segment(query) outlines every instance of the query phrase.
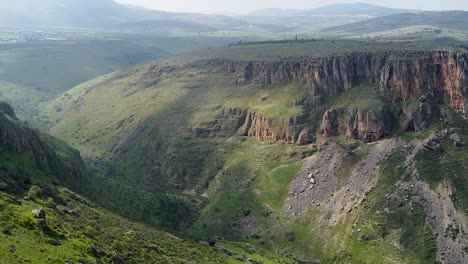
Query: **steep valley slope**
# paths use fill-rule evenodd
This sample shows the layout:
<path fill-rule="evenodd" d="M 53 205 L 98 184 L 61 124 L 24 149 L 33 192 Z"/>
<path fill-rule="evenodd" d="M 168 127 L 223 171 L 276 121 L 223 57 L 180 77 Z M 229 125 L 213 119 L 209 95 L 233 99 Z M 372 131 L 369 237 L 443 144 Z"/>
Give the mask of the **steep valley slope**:
<path fill-rule="evenodd" d="M 468 160 L 466 119 L 468 115 L 468 54 L 463 46 L 451 40 L 444 42 L 368 42 L 324 40 L 305 43 L 241 45 L 163 59 L 127 70 L 103 76 L 78 86 L 57 98 L 44 107 L 42 114 L 50 133 L 79 149 L 99 177 L 152 194 L 166 194 L 188 208 L 196 207 L 176 230 L 197 239 L 217 239 L 247 242 L 306 263 L 467 263 L 467 220 L 468 182 L 466 176 Z M 158 225 L 157 216 L 129 216 Z M 106 201 L 132 200 L 124 194 L 116 193 Z M 120 214 L 130 203 L 111 208 Z M 184 212 L 168 219 L 176 219 Z"/>
<path fill-rule="evenodd" d="M 250 258 L 251 262 L 276 263 L 291 263 L 293 262 L 263 250 L 240 244 L 221 242 L 209 245 L 179 238 L 151 227 L 136 223 L 103 209 L 76 193 L 85 187 L 87 170 L 78 152 L 57 139 L 25 126 L 17 118 L 13 109 L 6 104 L 0 101 L 0 263 L 159 263 L 190 263 L 194 261 L 201 263 L 241 263 Z"/>

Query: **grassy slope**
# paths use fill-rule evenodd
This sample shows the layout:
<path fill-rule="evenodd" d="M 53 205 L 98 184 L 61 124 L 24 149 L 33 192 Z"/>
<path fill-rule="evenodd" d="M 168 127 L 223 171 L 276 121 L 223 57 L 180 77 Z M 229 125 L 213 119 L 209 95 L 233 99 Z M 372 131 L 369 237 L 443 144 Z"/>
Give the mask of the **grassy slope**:
<path fill-rule="evenodd" d="M 462 172 L 466 172 L 468 163 L 468 151 L 464 148 L 458 148 L 453 145 L 453 141 L 449 139 L 445 139 L 441 143 L 443 149 L 442 153 L 430 152 L 423 152 L 417 156 L 418 162 L 418 169 L 423 179 L 429 183 L 432 187 L 436 187 L 445 181 L 451 182 L 454 186 L 456 195 L 453 197 L 453 201 L 458 210 L 466 214 L 468 213 L 468 183 L 465 176 Z M 468 142 L 468 127 L 465 120 L 463 120 L 459 115 L 454 114 L 456 118 L 455 123 L 457 133 L 464 142 Z M 448 127 L 440 125 L 440 129 L 448 128 Z"/>
<path fill-rule="evenodd" d="M 69 201 L 64 205 L 53 206 L 57 208 L 46 208 L 47 223 L 53 230 L 52 235 L 44 236 L 37 228 L 34 219 L 31 214 L 31 210 L 49 206 L 55 203 L 50 199 L 44 200 L 39 198 L 34 201 L 23 201 L 21 205 L 15 205 L 8 203 L 8 196 L 2 192 L 0 202 L 2 212 L 1 223 L 4 232 L 0 236 L 2 248 L 0 258 L 5 263 L 19 263 L 23 261 L 32 261 L 36 263 L 63 263 L 64 260 L 94 262 L 94 258 L 90 253 L 90 248 L 95 247 L 101 252 L 104 261 L 108 262 L 114 251 L 126 258 L 131 257 L 130 263 L 139 263 L 145 260 L 154 263 L 164 263 L 172 258 L 174 263 L 180 263 L 193 257 L 204 258 L 214 264 L 216 258 L 225 259 L 209 249 L 204 249 L 196 244 L 181 240 L 168 234 L 156 231 L 150 228 L 130 222 L 105 211 L 87 204 L 84 200 L 68 192 L 61 191 L 60 196 Z M 9 251 L 9 245 L 13 245 L 16 249 L 15 254 Z M 65 212 L 73 212 L 73 215 Z"/>
<path fill-rule="evenodd" d="M 0 81 L 0 97 L 2 101 L 6 102 L 12 106 L 15 110 L 18 116 L 22 119 L 33 116 L 37 116 L 39 113 L 39 105 L 45 100 L 43 99 L 49 95 L 45 92 L 43 92 L 33 88 L 11 83 L 5 82 Z"/>
<path fill-rule="evenodd" d="M 305 92 L 302 86 L 293 83 L 287 86 L 267 87 L 253 85 L 235 86 L 233 76 L 207 73 L 203 70 L 197 70 L 189 69 L 178 72 L 176 76 L 164 75 L 154 85 L 143 79 L 145 68 L 136 68 L 129 74 L 124 73 L 104 76 L 79 86 L 56 99 L 46 107 L 43 116 L 51 122 L 51 133 L 57 135 L 80 149 L 85 157 L 107 158 L 106 156 L 125 135 L 132 134 L 137 127 L 145 127 L 146 123 L 157 121 L 164 122 L 159 127 L 158 133 L 168 136 L 167 140 L 173 138 L 190 136 L 187 129 L 203 125 L 214 120 L 220 109 L 227 107 L 240 107 L 244 109 L 250 109 L 269 117 L 287 117 L 296 115 L 301 110 L 296 107 L 289 107 L 289 102 Z M 143 143 L 150 143 L 152 138 L 142 138 Z M 262 101 L 262 96 L 268 99 Z"/>
<path fill-rule="evenodd" d="M 81 178 L 78 186 L 70 183 L 63 175 L 66 171 L 58 171 L 42 167 L 37 164 L 33 146 L 20 153 L 7 149 L 8 142 L 2 142 L 0 157 L 0 263 L 62 263 L 67 260 L 74 262 L 91 263 L 96 262 L 95 258 L 104 263 L 117 263 L 116 256 L 123 258 L 128 263 L 185 263 L 194 260 L 204 263 L 243 263 L 213 247 L 203 246 L 194 241 L 187 241 L 145 225 L 137 224 L 94 205 L 87 200 L 60 186 L 61 184 L 80 189 L 88 188 L 89 175 Z M 51 160 L 52 154 L 42 153 L 47 156 L 49 165 L 58 162 L 71 166 L 73 150 L 64 143 L 43 133 L 39 140 L 27 140 L 28 144 L 46 145 L 55 153 L 56 161 Z M 224 246 L 231 249 L 233 256 L 238 255 L 265 263 L 291 263 L 290 261 L 263 250 L 250 253 L 243 249 L 246 245 L 223 242 Z M 27 134 L 29 129 L 15 120 L 7 118 L 2 120 L 2 130 L 7 131 L 11 138 L 14 132 L 20 137 Z M 45 207 L 47 223 L 50 230 L 47 234 L 43 234 L 39 229 L 30 211 Z M 132 207 L 143 212 L 140 207 L 145 205 L 139 196 L 144 194 L 139 193 L 131 199 Z M 179 206 L 165 202 L 174 209 L 180 210 Z M 96 178 L 92 184 L 110 184 L 107 182 L 97 182 Z M 163 213 L 164 208 L 150 208 Z M 91 252 L 91 248 L 95 248 L 99 256 Z M 116 199 L 108 199 L 110 203 Z M 119 197 L 115 192 L 113 197 Z M 120 200 L 119 206 L 124 206 Z M 26 198 L 19 199 L 13 196 Z M 145 217 L 152 216 L 147 213 Z"/>
<path fill-rule="evenodd" d="M 427 263 L 433 260 L 433 238 L 428 232 L 424 224 L 426 220 L 418 204 L 413 211 L 407 206 L 387 203 L 383 198 L 386 193 L 397 191 L 393 184 L 403 175 L 398 165 L 404 157 L 395 155 L 381 171 L 378 187 L 361 209 L 349 215 L 347 220 L 332 228 L 324 228 L 317 225 L 318 212 L 312 211 L 294 219 L 285 219 L 282 214 L 282 207 L 286 198 L 289 184 L 299 170 L 302 153 L 311 153 L 308 149 L 279 143 L 261 142 L 251 138 L 207 139 L 194 138 L 187 132 L 188 128 L 212 121 L 218 108 L 238 106 L 254 110 L 272 117 L 284 117 L 297 114 L 297 110 L 286 107 L 291 100 L 302 94 L 303 88 L 294 84 L 272 87 L 264 87 L 254 85 L 234 86 L 232 76 L 214 75 L 207 69 L 193 71 L 187 69 L 174 75 L 164 75 L 155 83 L 149 83 L 142 78 L 144 70 L 136 67 L 130 74 L 118 73 L 97 79 L 76 88 L 52 102 L 45 110 L 44 115 L 54 121 L 59 120 L 50 131 L 83 149 L 89 158 L 105 159 L 115 143 L 122 136 L 118 133 L 130 134 L 138 127 L 141 136 L 132 141 L 135 145 L 131 156 L 138 156 L 138 160 L 128 162 L 127 176 L 139 175 L 137 167 L 145 165 L 145 156 L 160 158 L 157 154 L 162 140 L 171 142 L 173 149 L 168 153 L 175 156 L 173 162 L 190 166 L 201 171 L 192 185 L 198 193 L 209 187 L 204 195 L 211 201 L 190 230 L 191 236 L 208 238 L 217 237 L 246 241 L 264 246 L 282 254 L 303 257 L 316 256 L 324 263 Z M 273 57 L 312 55 L 317 57 L 336 54 L 336 48 L 346 47 L 343 52 L 362 49 L 362 42 L 332 41 L 320 41 L 316 43 L 264 44 L 217 49 L 193 55 L 166 59 L 160 64 L 173 63 L 179 66 L 192 59 L 223 57 L 243 60 L 254 54 L 254 58 L 267 59 Z M 355 106 L 371 110 L 380 106 L 372 86 L 362 86 L 347 92 L 342 97 L 325 100 L 329 106 Z M 430 45 L 402 43 L 385 43 L 367 47 L 371 51 L 395 48 L 414 49 L 424 46 L 429 50 L 435 47 Z M 154 178 L 147 177 L 132 184 L 145 184 L 146 188 L 159 184 Z M 383 203 L 392 211 L 391 215 L 376 215 L 376 211 Z M 131 117 L 135 119 L 122 130 L 115 129 L 117 123 Z M 362 156 L 346 160 L 346 165 L 351 169 Z M 285 234 L 291 231 L 295 232 L 297 239 L 293 242 L 287 241 Z M 210 163 L 199 163 L 198 158 L 201 154 L 208 155 Z M 421 132 L 403 136 L 421 138 L 428 135 Z M 342 171 L 339 178 L 347 178 L 346 171 Z M 458 178 L 461 182 L 457 184 L 464 188 L 465 180 Z M 272 102 L 259 100 L 263 97 L 271 98 Z M 128 177 L 126 181 L 133 181 L 136 177 Z M 155 149 L 144 147 L 153 144 Z M 178 154 L 186 158 L 178 159 Z"/>
<path fill-rule="evenodd" d="M 203 263 L 243 263 L 211 247 L 200 245 L 196 242 L 184 240 L 141 224 L 134 223 L 91 204 L 86 200 L 64 189 L 60 189 L 54 199 L 50 197 L 38 197 L 36 193 L 40 188 L 34 185 L 28 194 L 33 200 L 21 200 L 21 205 L 14 204 L 6 193 L 0 193 L 0 226 L 2 230 L 0 234 L 0 263 L 20 263 L 24 262 L 41 263 L 62 263 L 66 261 L 95 263 L 96 257 L 91 254 L 91 248 L 95 248 L 98 253 L 100 262 L 111 263 L 114 256 L 118 256 L 126 260 L 126 263 L 186 263 L 193 260 Z M 292 263 L 286 259 L 276 256 L 263 250 L 253 254 L 246 252 L 241 245 L 236 245 L 229 243 L 223 243 L 226 247 L 231 249 L 235 255 L 240 255 L 267 263 Z M 45 207 L 47 224 L 52 231 L 47 235 L 41 234 L 30 211 Z M 10 246 L 14 246 L 14 252 L 10 251 Z M 62 201 L 58 205 L 57 198 Z"/>
<path fill-rule="evenodd" d="M 97 76 L 149 60 L 168 54 L 160 49 L 153 49 L 143 46 L 138 47 L 127 41 L 111 40 L 72 40 L 59 42 L 59 41 L 44 43 L 17 44 L 16 48 L 10 48 L 13 44 L 0 47 L 0 56 L 2 63 L 0 75 L 0 79 L 5 81 L 35 88 L 42 91 L 55 95 L 69 89 L 74 86 Z"/>
<path fill-rule="evenodd" d="M 51 31 L 57 36 L 55 40 L 44 40 L 24 43 L 0 45 L 0 99 L 8 102 L 15 106 L 20 116 L 25 118 L 36 126 L 40 125 L 36 123 L 38 107 L 42 102 L 60 94 L 83 82 L 104 74 L 123 69 L 155 59 L 162 56 L 195 50 L 200 50 L 216 46 L 224 45 L 236 41 L 229 37 L 206 37 L 200 36 L 164 37 L 142 34 L 129 34 L 72 30 L 68 31 Z M 11 92 L 13 86 L 15 91 Z"/>
<path fill-rule="evenodd" d="M 255 139 L 251 138 L 240 144 L 234 151 L 225 152 L 224 166 L 218 173 L 213 183 L 206 194 L 212 202 L 203 212 L 194 227 L 197 235 L 210 237 L 218 235 L 232 239 L 251 240 L 255 243 L 263 242 L 261 243 L 271 243 L 262 230 L 266 229 L 281 210 L 287 196 L 287 187 L 295 176 L 300 166 L 300 153 L 295 146 L 284 144 L 271 144 L 267 142 L 260 142 Z M 256 224 L 251 228 L 240 225 L 240 218 L 249 216 L 256 218 Z M 292 154 L 297 151 L 297 155 Z M 305 149 L 300 148 L 303 152 Z"/>

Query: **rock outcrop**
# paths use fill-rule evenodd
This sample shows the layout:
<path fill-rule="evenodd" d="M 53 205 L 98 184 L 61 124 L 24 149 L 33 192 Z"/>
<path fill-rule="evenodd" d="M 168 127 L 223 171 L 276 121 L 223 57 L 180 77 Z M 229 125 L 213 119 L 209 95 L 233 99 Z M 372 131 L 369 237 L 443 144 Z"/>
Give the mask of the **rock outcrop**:
<path fill-rule="evenodd" d="M 0 101 L 0 112 L 4 113 L 5 115 L 11 117 L 9 118 L 17 119 L 16 114 L 13 108 L 8 104 L 4 102 Z"/>
<path fill-rule="evenodd" d="M 287 118 L 271 118 L 260 115 L 254 112 L 248 112 L 245 123 L 242 129 L 245 136 L 257 137 L 258 139 L 263 140 L 284 141 L 292 144 L 296 143 L 302 145 L 309 143 L 307 139 L 308 138 L 306 124 L 306 120 L 304 116 L 298 116 Z"/>
<path fill-rule="evenodd" d="M 402 131 L 409 132 L 415 132 L 424 130 L 428 128 L 430 124 L 433 114 L 432 105 L 427 102 L 420 102 L 413 106 L 408 106 L 403 109 L 403 115 L 405 119 L 401 125 Z"/>
<path fill-rule="evenodd" d="M 374 142 L 379 140 L 390 134 L 392 129 L 391 124 L 391 114 L 385 109 L 374 111 L 360 110 L 356 108 L 349 109 L 345 108 L 333 108 L 325 112 L 320 130 L 323 135 L 328 136 L 345 135 L 351 138 L 357 139 L 366 142 Z"/>
<path fill-rule="evenodd" d="M 389 100 L 394 101 L 408 101 L 416 98 L 424 94 L 428 94 L 439 101 L 437 103 L 445 103 L 468 119 L 467 105 L 468 93 L 468 54 L 458 54 L 445 51 L 418 54 L 417 58 L 405 58 L 389 61 L 382 70 L 380 77 L 380 93 Z"/>
<path fill-rule="evenodd" d="M 67 146 L 60 146 L 62 154 L 60 157 L 57 153 L 58 151 L 58 144 L 65 144 L 55 142 L 48 137 L 44 137 L 40 132 L 25 126 L 16 120 L 11 119 L 15 117 L 14 112 L 7 104 L 2 103 L 0 110 L 0 151 L 16 155 L 29 154 L 35 167 L 45 173 L 59 177 L 68 182 L 71 187 L 79 188 L 79 183 L 84 173 L 85 166 L 82 160 L 79 152 Z M 10 178 L 20 177 L 10 170 L 6 175 Z M 28 175 L 22 175 L 22 177 L 28 177 Z"/>
<path fill-rule="evenodd" d="M 228 137 L 232 136 L 238 132 L 239 128 L 243 126 L 246 120 L 248 114 L 247 110 L 240 108 L 225 108 L 213 121 L 202 124 L 198 127 L 192 128 L 192 132 L 198 137 L 213 137 L 217 136 L 224 137 Z"/>
<path fill-rule="evenodd" d="M 300 82 L 308 87 L 310 96 L 324 95 L 329 96 L 336 96 L 358 84 L 365 83 L 372 83 L 378 85 L 380 94 L 389 101 L 410 101 L 418 98 L 424 94 L 428 94 L 437 99 L 439 103 L 445 103 L 468 119 L 468 54 L 459 54 L 448 51 L 439 51 L 435 52 L 409 52 L 405 53 L 385 52 L 374 53 L 370 52 L 354 53 L 346 55 L 318 59 L 314 58 L 292 58 L 279 60 L 247 61 L 224 60 L 218 59 L 204 62 L 208 65 L 220 67 L 224 71 L 238 75 L 236 83 L 243 84 L 253 81 L 257 81 L 266 84 L 280 84 L 295 80 Z"/>
<path fill-rule="evenodd" d="M 347 90 L 365 81 L 374 83 L 378 81 L 380 71 L 384 66 L 390 54 L 354 53 L 347 55 L 330 57 L 321 59 L 307 58 L 298 59 L 296 58 L 289 59 L 245 62 L 229 60 L 214 60 L 210 64 L 220 66 L 224 71 L 234 73 L 238 76 L 236 83 L 241 84 L 256 81 L 266 84 L 280 84 L 295 80 L 299 81 L 310 89 L 310 96 L 321 95 L 337 96 L 345 90 Z"/>
<path fill-rule="evenodd" d="M 428 127 L 433 116 L 433 104 L 446 104 L 466 118 L 468 118 L 468 54 L 459 54 L 447 51 L 435 52 L 409 52 L 405 53 L 387 52 L 365 52 L 325 58 L 290 58 L 279 60 L 241 61 L 218 59 L 197 62 L 198 65 L 218 67 L 221 71 L 237 75 L 235 83 L 240 85 L 252 82 L 267 84 L 282 84 L 292 81 L 297 81 L 308 87 L 308 97 L 314 99 L 321 96 L 337 96 L 359 84 L 373 84 L 377 86 L 379 94 L 386 100 L 396 103 L 403 102 L 401 113 L 403 120 L 400 126 L 403 131 L 419 131 Z M 232 130 L 244 122 L 243 135 L 254 136 L 260 139 L 282 140 L 291 143 L 307 144 L 309 120 L 301 116 L 281 119 L 265 117 L 254 112 L 238 109 L 226 109 L 223 116 L 227 121 L 213 123 L 209 132 L 203 131 L 198 134 L 213 134 L 213 131 L 225 131 L 226 126 Z M 383 138 L 391 132 L 391 114 L 388 110 L 366 111 L 355 109 L 331 109 L 325 112 L 320 130 L 326 136 L 342 134 L 366 142 L 372 142 Z M 315 110 L 303 104 L 304 112 Z"/>
<path fill-rule="evenodd" d="M 288 118 L 272 117 L 268 117 L 255 112 L 239 108 L 225 108 L 215 121 L 204 124 L 204 127 L 199 127 L 192 129 L 195 135 L 199 137 L 212 137 L 217 136 L 228 137 L 238 133 L 244 136 L 255 137 L 261 140 L 283 141 L 292 144 L 305 145 L 310 143 L 309 134 L 309 130 L 307 126 L 307 118 L 303 115 Z"/>

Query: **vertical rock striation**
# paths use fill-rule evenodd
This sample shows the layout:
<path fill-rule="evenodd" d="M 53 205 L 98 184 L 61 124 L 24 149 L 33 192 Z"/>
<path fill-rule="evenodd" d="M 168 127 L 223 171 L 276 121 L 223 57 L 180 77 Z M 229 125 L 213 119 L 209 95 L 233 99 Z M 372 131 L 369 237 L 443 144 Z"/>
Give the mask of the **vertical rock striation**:
<path fill-rule="evenodd" d="M 404 58 L 387 63 L 382 70 L 379 83 L 380 93 L 389 100 L 394 101 L 409 101 L 428 93 L 440 103 L 446 103 L 453 109 L 468 119 L 468 113 L 467 109 L 468 101 L 468 54 L 458 54 L 446 51 L 420 54 L 416 58 L 410 59 Z"/>
<path fill-rule="evenodd" d="M 361 84 L 375 84 L 382 98 L 391 102 L 412 102 L 424 98 L 431 98 L 431 103 L 446 104 L 468 120 L 468 54 L 459 54 L 448 51 L 437 51 L 435 52 L 357 52 L 345 55 L 322 58 L 287 58 L 280 60 L 239 61 L 224 59 L 217 59 L 196 62 L 195 66 L 211 66 L 236 76 L 236 83 L 240 85 L 252 82 L 277 85 L 296 80 L 308 88 L 308 96 L 305 100 L 313 100 L 319 96 L 338 96 L 343 92 Z M 325 135 L 346 135 L 367 142 L 371 142 L 381 139 L 391 132 L 391 115 L 388 110 L 368 111 L 361 109 L 342 109 L 330 109 L 325 112 L 320 130 Z M 236 109 L 233 114 L 231 109 L 226 109 L 223 117 L 243 125 L 243 135 L 254 136 L 260 139 L 282 140 L 290 143 L 307 142 L 309 121 L 305 116 L 285 118 L 268 118 L 251 111 Z M 427 126 L 427 119 L 432 116 L 430 103 L 422 102 L 418 108 L 407 109 L 403 112 L 408 119 L 400 126 L 405 130 L 421 130 Z M 315 110 L 304 106 L 304 112 Z M 217 121 L 217 126 L 214 130 L 222 128 Z"/>
<path fill-rule="evenodd" d="M 306 118 L 302 116 L 298 116 L 286 118 L 269 118 L 258 114 L 254 112 L 248 112 L 245 123 L 243 126 L 243 135 L 248 136 L 256 137 L 261 140 L 265 140 L 267 139 L 275 141 L 284 141 L 292 144 L 296 143 L 302 145 L 308 143 L 307 138 Z"/>
<path fill-rule="evenodd" d="M 356 108 L 349 109 L 345 108 L 332 108 L 325 112 L 320 130 L 321 133 L 326 136 L 345 135 L 352 138 L 360 140 L 364 142 L 374 142 L 384 138 L 392 132 L 390 113 L 385 109 L 377 111 L 372 111 L 360 110 Z"/>
<path fill-rule="evenodd" d="M 372 53 L 367 52 L 317 59 L 312 58 L 288 59 L 274 61 L 254 61 L 246 62 L 230 60 L 216 60 L 211 63 L 220 66 L 225 71 L 237 74 L 237 83 L 241 84 L 253 81 L 269 84 L 281 84 L 295 79 L 308 87 L 311 96 L 321 95 L 330 96 L 336 96 L 349 89 L 362 83 L 372 83 L 378 85 L 380 94 L 385 98 L 391 101 L 409 101 L 420 97 L 425 94 L 430 94 L 451 106 L 451 107 L 468 119 L 467 105 L 468 89 L 468 54 L 459 54 L 447 51 L 430 52 L 394 53 L 390 52 Z"/>

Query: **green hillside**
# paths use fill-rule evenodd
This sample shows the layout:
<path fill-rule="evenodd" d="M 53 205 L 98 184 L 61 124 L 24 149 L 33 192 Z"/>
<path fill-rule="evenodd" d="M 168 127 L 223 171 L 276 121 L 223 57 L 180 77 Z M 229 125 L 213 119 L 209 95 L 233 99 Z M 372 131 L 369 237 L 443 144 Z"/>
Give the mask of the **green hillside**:
<path fill-rule="evenodd" d="M 97 263 L 186 263 L 193 261 L 204 263 L 242 263 L 249 259 L 263 263 L 293 263 L 288 260 L 274 255 L 259 248 L 254 250 L 245 244 L 216 241 L 201 243 L 191 240 L 185 240 L 147 226 L 135 223 L 99 207 L 70 189 L 80 191 L 86 189 L 86 170 L 78 152 L 69 147 L 63 142 L 24 126 L 17 119 L 12 108 L 4 103 L 0 103 L 1 154 L 0 159 L 0 263 L 7 263 Z M 18 138 L 23 138 L 22 143 L 18 143 Z"/>
<path fill-rule="evenodd" d="M 273 7 L 238 15 L 234 10 L 244 10 L 267 3 L 246 2 L 206 4 L 144 3 L 160 9 L 216 10 L 226 8 L 217 14 L 159 11 L 139 7 L 142 1 L 98 0 L 17 0 L 0 2 L 0 264 L 94 264 L 437 264 L 468 264 L 468 11 L 421 11 L 437 4 L 421 1 L 421 10 L 400 9 L 365 3 L 336 3 L 312 9 L 287 9 L 299 3 L 268 3 Z M 463 4 L 445 3 L 462 9 Z M 399 7 L 415 5 L 401 2 Z"/>
<path fill-rule="evenodd" d="M 65 30 L 53 31 L 46 30 L 41 33 L 24 32 L 25 36 L 30 33 L 32 37 L 38 37 L 38 40 L 22 40 L 23 32 L 10 33 L 19 43 L 12 43 L 0 44 L 0 99 L 8 102 L 14 106 L 20 116 L 37 126 L 36 122 L 38 109 L 40 104 L 66 91 L 79 84 L 99 76 L 146 62 L 164 56 L 195 50 L 206 49 L 211 46 L 222 46 L 234 41 L 231 37 L 205 37 L 201 36 L 187 37 L 164 37 L 147 34 L 129 34 L 102 32 Z"/>
<path fill-rule="evenodd" d="M 220 238 L 224 240 L 246 242 L 301 261 L 328 263 L 431 263 L 450 255 L 454 263 L 467 258 L 461 249 L 466 243 L 466 233 L 456 227 L 466 225 L 466 181 L 463 176 L 466 150 L 462 142 L 467 142 L 466 121 L 446 102 L 434 97 L 417 94 L 407 100 L 391 100 L 388 96 L 400 95 L 396 92 L 385 94 L 382 88 L 396 89 L 406 83 L 385 86 L 378 82 L 385 69 L 432 63 L 437 56 L 455 56 L 462 61 L 466 54 L 458 42 L 451 40 L 404 42 L 321 40 L 317 41 L 282 43 L 260 43 L 222 48 L 167 58 L 97 78 L 81 85 L 56 98 L 42 109 L 41 119 L 51 133 L 79 149 L 85 159 L 103 178 L 153 194 L 168 193 L 181 201 L 192 200 L 199 204 L 192 217 L 175 231 L 196 239 Z M 129 205 L 122 203 L 114 211 L 145 222 L 129 209 Z M 438 74 L 423 76 L 417 74 L 391 78 L 397 80 L 408 78 L 438 78 Z M 446 227 L 444 217 L 449 217 L 455 227 Z M 426 70 L 446 67 L 428 64 Z M 389 72 L 406 73 L 403 69 Z M 130 200 L 122 193 L 122 201 Z M 453 85 L 454 92 L 462 88 Z"/>

